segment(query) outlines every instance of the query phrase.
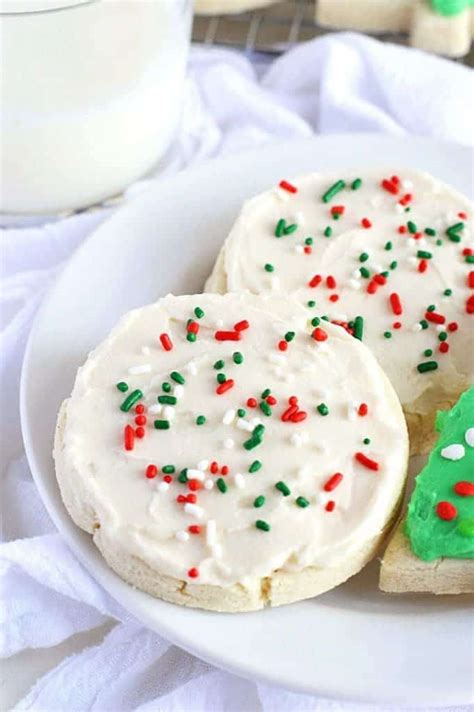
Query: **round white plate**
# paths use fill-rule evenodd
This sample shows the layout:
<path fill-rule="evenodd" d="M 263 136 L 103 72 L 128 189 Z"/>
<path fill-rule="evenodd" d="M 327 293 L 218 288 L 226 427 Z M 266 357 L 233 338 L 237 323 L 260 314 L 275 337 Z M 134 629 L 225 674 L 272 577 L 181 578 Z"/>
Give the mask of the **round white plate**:
<path fill-rule="evenodd" d="M 416 705 L 450 705 L 467 703 L 471 694 L 472 645 L 466 597 L 392 596 L 377 591 L 377 561 L 344 585 L 315 599 L 271 610 L 244 614 L 217 614 L 188 609 L 156 600 L 121 581 L 106 565 L 89 536 L 75 527 L 63 506 L 54 474 L 51 452 L 56 415 L 62 399 L 70 393 L 78 366 L 124 312 L 172 291 L 177 294 L 199 292 L 243 200 L 281 179 L 307 172 L 342 169 L 353 166 L 384 165 L 388 171 L 405 167 L 423 168 L 470 194 L 472 157 L 468 148 L 416 138 L 363 135 L 319 137 L 308 141 L 272 145 L 248 154 L 225 158 L 163 180 L 116 213 L 74 255 L 46 299 L 32 331 L 23 367 L 21 401 L 24 441 L 32 473 L 52 519 L 77 556 L 107 591 L 144 624 L 197 656 L 236 673 L 314 694 L 377 702 L 395 702 Z"/>

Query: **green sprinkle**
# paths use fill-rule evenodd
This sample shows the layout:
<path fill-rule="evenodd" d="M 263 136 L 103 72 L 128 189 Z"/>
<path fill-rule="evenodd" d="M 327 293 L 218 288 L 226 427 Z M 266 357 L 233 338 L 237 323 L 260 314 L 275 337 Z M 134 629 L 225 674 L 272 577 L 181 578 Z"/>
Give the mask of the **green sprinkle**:
<path fill-rule="evenodd" d="M 298 228 L 298 225 L 296 224 L 292 224 L 287 226 L 284 228 L 284 234 L 287 235 L 294 233 Z"/>
<path fill-rule="evenodd" d="M 431 236 L 436 236 L 436 230 L 432 228 L 428 227 L 424 231 L 426 235 Z"/>
<path fill-rule="evenodd" d="M 474 255 L 466 255 L 465 258 L 465 262 L 469 264 L 474 264 Z"/>
<path fill-rule="evenodd" d="M 432 253 L 424 250 L 418 250 L 417 252 L 417 256 L 418 258 L 427 259 L 431 259 L 432 257 Z"/>
<path fill-rule="evenodd" d="M 132 391 L 123 402 L 119 408 L 124 412 L 128 412 L 136 402 L 142 398 L 143 394 L 141 390 L 137 389 Z"/>
<path fill-rule="evenodd" d="M 329 410 L 328 406 L 324 403 L 322 403 L 317 406 L 317 410 L 322 416 L 326 416 L 329 414 Z"/>
<path fill-rule="evenodd" d="M 322 196 L 322 201 L 327 204 L 335 195 L 345 188 L 346 184 L 343 180 L 339 180 L 331 186 Z"/>
<path fill-rule="evenodd" d="M 166 465 L 162 467 L 162 472 L 165 474 L 174 474 L 176 470 L 175 466 L 173 465 Z"/>
<path fill-rule="evenodd" d="M 248 471 L 251 473 L 257 472 L 260 468 L 261 470 L 262 465 L 261 461 L 257 460 L 256 460 L 251 463 L 251 464 Z"/>
<path fill-rule="evenodd" d="M 274 271 L 274 269 L 275 269 L 273 265 L 269 263 L 266 263 L 264 266 L 265 271 L 270 273 Z"/>
<path fill-rule="evenodd" d="M 362 184 L 362 180 L 361 178 L 357 178 L 352 182 L 351 186 L 352 190 L 356 190 L 360 188 Z"/>
<path fill-rule="evenodd" d="M 392 337 L 392 333 L 389 331 L 385 331 L 383 335 L 385 339 L 391 339 Z"/>
<path fill-rule="evenodd" d="M 393 270 L 397 268 L 398 264 L 398 262 L 396 261 L 392 261 L 390 264 L 390 269 Z"/>
<path fill-rule="evenodd" d="M 277 223 L 275 229 L 275 237 L 279 237 L 283 236 L 286 223 L 284 219 L 282 217 Z"/>
<path fill-rule="evenodd" d="M 393 243 L 390 241 L 389 241 L 385 244 L 384 248 L 387 252 L 388 251 L 392 250 L 393 246 Z"/>
<path fill-rule="evenodd" d="M 367 278 L 371 277 L 370 276 L 370 271 L 365 267 L 361 267 L 359 270 L 362 277 Z"/>
<path fill-rule="evenodd" d="M 166 430 L 170 429 L 170 421 L 168 420 L 156 420 L 155 419 L 154 424 L 155 429 L 160 430 Z"/>
<path fill-rule="evenodd" d="M 447 228 L 446 233 L 449 239 L 453 242 L 457 243 L 461 241 L 461 236 L 458 234 L 463 231 L 464 227 L 464 222 L 459 222 Z"/>
<path fill-rule="evenodd" d="M 424 356 L 427 357 L 431 357 L 433 354 L 433 350 L 428 348 L 423 353 Z"/>
<path fill-rule="evenodd" d="M 172 405 L 176 405 L 177 401 L 177 398 L 173 396 L 165 395 L 160 395 L 157 399 L 159 403 L 164 404 Z"/>
<path fill-rule="evenodd" d="M 255 523 L 256 528 L 266 532 L 269 532 L 271 528 L 269 523 L 263 520 L 257 520 Z"/>
<path fill-rule="evenodd" d="M 265 431 L 265 426 L 261 424 L 258 424 L 254 429 L 252 435 L 255 437 L 261 438 L 263 435 Z"/>
<path fill-rule="evenodd" d="M 429 325 L 427 321 L 428 320 L 423 319 L 419 322 L 423 330 L 424 330 L 428 329 Z"/>
<path fill-rule="evenodd" d="M 178 477 L 178 481 L 183 484 L 187 482 L 188 480 L 187 471 L 187 467 L 180 472 L 180 473 Z"/>
<path fill-rule="evenodd" d="M 334 213 L 332 217 L 333 220 L 338 221 L 340 218 L 340 214 L 338 213 Z"/>
<path fill-rule="evenodd" d="M 305 245 L 306 245 L 310 246 L 314 244 L 312 243 L 314 242 L 312 237 L 309 237 L 305 239 Z"/>
<path fill-rule="evenodd" d="M 310 308 L 314 308 L 316 306 L 316 302 L 314 300 L 310 300 L 307 302 L 307 306 Z"/>
<path fill-rule="evenodd" d="M 447 332 L 443 331 L 438 334 L 438 340 L 442 342 L 445 341 L 448 337 L 448 336 Z"/>
<path fill-rule="evenodd" d="M 169 382 L 166 382 L 162 383 L 162 389 L 165 393 L 169 393 L 171 390 L 171 385 Z"/>
<path fill-rule="evenodd" d="M 202 319 L 205 315 L 205 313 L 203 309 L 198 306 L 196 308 L 195 306 L 194 312 L 195 316 L 200 319 L 201 317 Z"/>
<path fill-rule="evenodd" d="M 227 484 L 226 483 L 223 478 L 218 478 L 216 481 L 216 485 L 220 492 L 222 493 L 226 493 L 228 488 Z"/>
<path fill-rule="evenodd" d="M 290 342 L 294 339 L 296 334 L 295 333 L 294 331 L 288 331 L 285 335 L 285 341 Z"/>
<path fill-rule="evenodd" d="M 227 379 L 225 374 L 223 373 L 218 373 L 216 377 L 217 382 L 220 384 L 224 383 Z"/>
<path fill-rule="evenodd" d="M 263 413 L 268 417 L 272 415 L 272 410 L 270 406 L 266 401 L 262 401 L 260 404 L 260 408 Z"/>
<path fill-rule="evenodd" d="M 417 369 L 419 373 L 423 373 L 431 371 L 437 370 L 439 364 L 435 361 L 427 361 L 429 362 L 424 362 L 420 363 L 417 365 Z"/>
<path fill-rule="evenodd" d="M 320 318 L 325 321 L 329 321 L 329 317 L 328 315 L 324 315 Z"/>
<path fill-rule="evenodd" d="M 410 221 L 407 222 L 407 227 L 410 234 L 416 234 L 417 232 L 417 226 L 414 222 Z"/>
<path fill-rule="evenodd" d="M 436 241 L 436 245 L 439 246 L 441 246 L 443 244 L 443 240 L 441 239 L 437 239 Z"/>
<path fill-rule="evenodd" d="M 255 508 L 259 508 L 263 506 L 265 503 L 265 497 L 262 495 L 255 497 L 255 499 L 253 505 Z"/>
<path fill-rule="evenodd" d="M 435 311 L 436 307 L 436 305 L 432 304 L 431 304 L 427 307 L 427 311 L 430 312 L 431 312 Z"/>
<path fill-rule="evenodd" d="M 316 327 L 320 324 L 321 320 L 319 317 L 314 317 L 311 321 L 311 325 L 314 327 Z"/>
<path fill-rule="evenodd" d="M 361 341 L 363 340 L 364 320 L 362 316 L 356 316 L 354 322 L 354 337 L 359 340 Z"/>
<path fill-rule="evenodd" d="M 367 261 L 369 258 L 369 254 L 365 252 L 364 252 L 359 255 L 359 261 L 363 263 Z"/>
<path fill-rule="evenodd" d="M 243 443 L 244 448 L 247 450 L 251 450 L 253 449 L 262 443 L 262 439 L 260 437 L 256 437 L 253 435 L 252 437 Z"/>
<path fill-rule="evenodd" d="M 233 360 L 235 364 L 239 365 L 243 363 L 244 359 L 244 358 L 241 352 L 234 352 L 233 356 Z"/>
<path fill-rule="evenodd" d="M 305 498 L 301 496 L 300 496 L 296 498 L 296 503 L 298 506 L 302 508 L 307 508 L 305 507 L 309 506 L 309 501 Z"/>
<path fill-rule="evenodd" d="M 329 226 L 327 226 L 324 231 L 324 236 L 328 238 L 332 236 L 332 228 Z"/>
<path fill-rule="evenodd" d="M 406 207 L 404 211 L 405 213 L 409 213 L 411 210 L 411 208 L 410 207 Z"/>
<path fill-rule="evenodd" d="M 381 275 L 385 277 L 386 278 L 390 277 L 389 276 L 389 272 L 385 271 L 384 271 L 380 273 L 382 274 Z"/>
<path fill-rule="evenodd" d="M 237 414 L 239 418 L 244 418 L 246 415 L 246 410 L 241 408 L 237 410 Z"/>
<path fill-rule="evenodd" d="M 203 415 L 199 415 L 196 419 L 196 425 L 201 426 L 199 425 L 204 425 L 206 422 L 206 417 Z"/>
<path fill-rule="evenodd" d="M 275 488 L 281 492 L 285 497 L 290 495 L 291 491 L 284 481 L 280 481 L 275 484 Z"/>
<path fill-rule="evenodd" d="M 271 390 L 268 388 L 267 388 L 262 392 L 261 397 L 263 399 L 267 398 L 271 393 Z"/>
<path fill-rule="evenodd" d="M 180 385 L 184 385 L 185 383 L 185 379 L 179 372 L 175 371 L 174 371 L 170 373 L 170 378 Z"/>
<path fill-rule="evenodd" d="M 127 383 L 122 381 L 116 384 L 116 388 L 122 393 L 127 391 L 129 387 Z"/>
<path fill-rule="evenodd" d="M 474 537 L 474 519 L 462 519 L 457 526 L 457 530 L 461 536 L 468 537 Z"/>
<path fill-rule="evenodd" d="M 221 370 L 224 366 L 225 364 L 224 360 L 220 359 L 213 364 L 213 368 L 217 370 Z"/>
<path fill-rule="evenodd" d="M 191 332 L 186 333 L 186 337 L 187 341 L 192 343 L 196 342 L 197 338 L 197 335 Z"/>
<path fill-rule="evenodd" d="M 371 440 L 371 439 L 367 437 L 363 439 L 363 444 L 368 445 L 370 444 Z"/>

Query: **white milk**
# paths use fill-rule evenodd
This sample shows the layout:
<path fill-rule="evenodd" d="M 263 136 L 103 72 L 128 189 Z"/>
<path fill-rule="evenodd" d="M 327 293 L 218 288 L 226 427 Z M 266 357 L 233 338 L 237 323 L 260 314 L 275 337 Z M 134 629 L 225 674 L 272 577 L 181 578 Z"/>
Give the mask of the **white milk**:
<path fill-rule="evenodd" d="M 186 0 L 97 0 L 70 7 L 43 12 L 0 15 L 2 70 L 0 90 L 1 104 L 1 171 L 0 208 L 2 212 L 22 214 L 47 213 L 86 206 L 118 193 L 131 182 L 146 173 L 166 151 L 179 120 L 191 21 L 191 3 Z"/>

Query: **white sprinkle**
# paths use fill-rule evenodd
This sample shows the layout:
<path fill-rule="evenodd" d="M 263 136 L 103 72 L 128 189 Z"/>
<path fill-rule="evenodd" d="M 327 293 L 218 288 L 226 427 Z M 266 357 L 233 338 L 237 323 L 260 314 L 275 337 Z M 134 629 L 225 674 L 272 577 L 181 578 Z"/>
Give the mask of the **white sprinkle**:
<path fill-rule="evenodd" d="M 186 503 L 184 506 L 184 510 L 186 513 L 196 517 L 199 519 L 203 518 L 202 517 L 204 512 L 203 508 L 198 505 L 191 503 Z"/>
<path fill-rule="evenodd" d="M 212 552 L 214 557 L 218 559 L 222 557 L 222 546 L 219 544 L 215 544 L 212 548 Z"/>
<path fill-rule="evenodd" d="M 467 444 L 471 447 L 474 447 L 474 427 L 470 427 L 472 428 L 467 429 L 465 433 L 465 440 Z"/>
<path fill-rule="evenodd" d="M 160 404 L 153 404 L 148 408 L 148 412 L 153 414 L 157 414 L 161 413 L 162 409 L 162 405 Z"/>
<path fill-rule="evenodd" d="M 446 330 L 446 326 L 441 324 L 437 324 L 436 327 L 436 331 L 440 333 Z"/>
<path fill-rule="evenodd" d="M 175 408 L 169 405 L 163 408 L 163 415 L 165 419 L 169 420 L 173 420 L 175 417 L 176 413 Z"/>
<path fill-rule="evenodd" d="M 397 213 L 401 213 L 400 214 L 404 212 L 404 207 L 398 203 L 395 204 L 395 209 Z"/>
<path fill-rule="evenodd" d="M 204 459 L 204 460 L 199 461 L 197 464 L 197 469 L 204 471 L 207 470 L 207 469 L 209 465 L 209 461 Z"/>
<path fill-rule="evenodd" d="M 271 352 L 270 352 L 267 357 L 268 361 L 275 364 L 284 365 L 286 362 L 286 358 L 283 354 L 279 354 Z"/>
<path fill-rule="evenodd" d="M 185 542 L 189 540 L 190 536 L 189 533 L 183 530 L 178 530 L 180 531 L 177 531 L 175 536 L 177 540 L 181 542 Z"/>
<path fill-rule="evenodd" d="M 232 438 L 228 438 L 224 440 L 223 444 L 224 448 L 229 450 L 234 448 L 235 444 L 235 442 Z"/>
<path fill-rule="evenodd" d="M 299 254 L 303 254 L 304 252 L 304 248 L 302 245 L 298 244 L 294 247 L 296 253 Z"/>
<path fill-rule="evenodd" d="M 361 279 L 361 276 L 360 269 L 358 268 L 354 270 L 353 269 L 352 276 L 355 279 Z"/>
<path fill-rule="evenodd" d="M 228 409 L 225 413 L 222 419 L 222 423 L 226 425 L 230 425 L 233 421 L 235 417 L 236 413 L 236 411 L 232 409 Z"/>
<path fill-rule="evenodd" d="M 150 347 L 146 346 L 143 346 L 141 350 L 142 354 L 145 355 L 149 355 L 151 352 Z"/>
<path fill-rule="evenodd" d="M 290 438 L 290 441 L 292 445 L 296 447 L 300 447 L 303 443 L 303 441 L 301 435 L 297 433 L 293 433 Z"/>
<path fill-rule="evenodd" d="M 454 461 L 458 460 L 463 458 L 465 454 L 465 447 L 461 444 L 456 443 L 446 447 L 441 450 L 441 456 L 446 459 Z"/>
<path fill-rule="evenodd" d="M 204 483 L 204 488 L 207 490 L 212 490 L 214 486 L 214 481 L 211 479 L 207 479 Z"/>
<path fill-rule="evenodd" d="M 216 324 L 216 325 L 218 328 L 222 328 L 224 324 L 224 321 L 221 319 L 217 319 Z"/>
<path fill-rule="evenodd" d="M 316 494 L 316 500 L 319 504 L 324 505 L 327 503 L 328 499 L 327 495 L 322 492 L 320 492 Z"/>
<path fill-rule="evenodd" d="M 421 331 L 422 330 L 422 326 L 421 324 L 417 322 L 418 323 L 413 324 L 412 329 L 412 331 L 417 332 Z"/>
<path fill-rule="evenodd" d="M 169 488 L 169 483 L 163 481 L 159 483 L 157 489 L 161 492 L 166 492 Z"/>
<path fill-rule="evenodd" d="M 418 243 L 418 247 L 420 247 L 422 248 L 427 246 L 427 242 L 426 238 L 422 237 L 415 241 Z"/>
<path fill-rule="evenodd" d="M 151 372 L 151 365 L 149 364 L 145 364 L 141 365 L 133 366 L 128 369 L 128 373 L 131 375 L 137 375 L 146 373 Z"/>
<path fill-rule="evenodd" d="M 279 277 L 275 276 L 272 276 L 271 279 L 271 289 L 275 291 L 279 290 L 280 288 L 280 281 Z"/>
<path fill-rule="evenodd" d="M 410 247 L 417 248 L 418 246 L 418 240 L 412 237 L 408 237 L 410 238 L 407 238 L 406 242 Z"/>
<path fill-rule="evenodd" d="M 241 489 L 245 487 L 245 480 L 244 476 L 240 473 L 236 473 L 234 477 L 234 482 L 237 488 Z"/>
<path fill-rule="evenodd" d="M 250 421 L 252 428 L 254 428 L 258 425 L 262 425 L 262 421 L 259 417 L 255 417 L 250 420 Z"/>
<path fill-rule="evenodd" d="M 402 182 L 402 186 L 405 190 L 409 191 L 413 189 L 414 185 L 412 180 L 408 179 L 405 179 L 400 182 Z"/>
<path fill-rule="evenodd" d="M 205 480 L 205 473 L 200 469 L 188 469 L 187 471 L 187 475 L 189 479 L 195 479 L 201 481 Z"/>
<path fill-rule="evenodd" d="M 183 396 L 184 392 L 184 388 L 181 384 L 177 384 L 173 389 L 173 395 L 177 398 L 179 398 Z"/>
<path fill-rule="evenodd" d="M 360 290 L 361 288 L 361 283 L 358 281 L 354 279 L 350 279 L 352 280 L 349 280 L 349 285 L 355 290 Z"/>
<path fill-rule="evenodd" d="M 191 375 L 197 375 L 198 371 L 197 365 L 194 361 L 190 361 L 185 367 L 186 372 L 187 372 Z"/>
<path fill-rule="evenodd" d="M 412 256 L 411 256 L 407 258 L 407 263 L 411 266 L 417 267 L 418 263 L 418 259 L 416 257 Z"/>
<path fill-rule="evenodd" d="M 296 378 L 294 373 L 288 373 L 286 376 L 285 381 L 288 383 L 292 383 L 295 381 L 295 377 Z"/>
<path fill-rule="evenodd" d="M 208 520 L 206 527 L 206 541 L 207 545 L 211 546 L 215 545 L 217 532 L 216 520 Z"/>
<path fill-rule="evenodd" d="M 374 263 L 372 266 L 375 272 L 379 273 L 383 271 L 383 267 L 378 263 Z"/>
<path fill-rule="evenodd" d="M 280 366 L 275 366 L 273 369 L 274 374 L 278 379 L 282 379 L 284 375 L 284 371 L 282 367 Z"/>
<path fill-rule="evenodd" d="M 253 429 L 252 425 L 247 421 L 242 418 L 240 418 L 236 421 L 236 425 L 238 429 L 247 431 L 248 432 L 252 431 Z"/>

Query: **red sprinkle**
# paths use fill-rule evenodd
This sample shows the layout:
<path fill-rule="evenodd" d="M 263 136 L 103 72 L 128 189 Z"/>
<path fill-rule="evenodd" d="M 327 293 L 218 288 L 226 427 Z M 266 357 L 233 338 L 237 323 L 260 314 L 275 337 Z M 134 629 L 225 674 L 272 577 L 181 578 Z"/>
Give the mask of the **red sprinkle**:
<path fill-rule="evenodd" d="M 197 491 L 203 488 L 202 482 L 196 479 L 189 479 L 187 483 L 188 489 L 192 491 Z"/>
<path fill-rule="evenodd" d="M 210 465 L 210 472 L 213 474 L 217 474 L 217 473 L 219 469 L 218 464 L 216 461 L 212 461 Z"/>
<path fill-rule="evenodd" d="M 385 189 L 388 192 L 395 195 L 398 194 L 398 185 L 393 182 L 392 180 L 384 179 L 381 183 L 381 187 Z"/>
<path fill-rule="evenodd" d="M 326 279 L 326 284 L 329 289 L 335 289 L 337 285 L 336 282 L 335 278 L 331 275 L 329 275 Z"/>
<path fill-rule="evenodd" d="M 423 273 L 427 270 L 428 266 L 428 261 L 425 259 L 421 259 L 418 265 L 418 271 L 419 273 Z"/>
<path fill-rule="evenodd" d="M 197 334 L 199 331 L 199 325 L 197 322 L 193 321 L 192 321 L 188 324 L 187 328 L 187 332 L 190 333 Z"/>
<path fill-rule="evenodd" d="M 199 572 L 197 568 L 195 567 L 193 567 L 189 569 L 187 573 L 188 573 L 188 577 L 192 578 L 196 578 L 199 576 Z"/>
<path fill-rule="evenodd" d="M 166 475 L 163 477 L 163 481 L 169 484 L 173 481 L 173 479 L 171 475 Z"/>
<path fill-rule="evenodd" d="M 235 331 L 240 332 L 249 328 L 249 322 L 246 320 L 241 320 L 234 325 L 234 329 Z"/>
<path fill-rule="evenodd" d="M 332 302 L 337 302 L 339 299 L 339 295 L 335 294 L 333 294 L 329 296 L 329 300 Z"/>
<path fill-rule="evenodd" d="M 189 525 L 188 528 L 189 533 L 196 535 L 201 533 L 201 526 L 199 525 Z"/>
<path fill-rule="evenodd" d="M 319 342 L 323 342 L 327 340 L 328 336 L 326 332 L 322 329 L 320 327 L 316 327 L 312 333 L 312 337 L 315 341 Z"/>
<path fill-rule="evenodd" d="M 225 393 L 229 390 L 234 386 L 234 380 L 232 379 L 227 379 L 227 380 L 217 386 L 216 390 L 216 394 L 220 395 Z"/>
<path fill-rule="evenodd" d="M 369 458 L 363 453 L 357 452 L 355 455 L 355 459 L 362 465 L 368 469 L 375 471 L 379 471 L 379 463 Z"/>
<path fill-rule="evenodd" d="M 173 347 L 173 345 L 170 338 L 168 334 L 164 333 L 162 333 L 159 338 L 163 348 L 166 351 L 171 351 Z"/>
<path fill-rule="evenodd" d="M 124 444 L 125 450 L 130 451 L 134 449 L 134 443 L 135 433 L 133 427 L 130 425 L 126 425 L 124 429 Z"/>
<path fill-rule="evenodd" d="M 177 504 L 178 503 L 185 503 L 186 501 L 186 497 L 183 495 L 181 494 L 176 497 Z"/>
<path fill-rule="evenodd" d="M 402 327 L 402 323 L 398 321 L 394 321 L 392 325 L 394 329 L 400 329 Z"/>
<path fill-rule="evenodd" d="M 147 466 L 145 473 L 147 478 L 149 479 L 153 479 L 158 474 L 158 470 L 156 466 L 153 464 L 151 464 Z"/>
<path fill-rule="evenodd" d="M 312 288 L 314 288 L 318 286 L 322 281 L 322 276 L 318 274 L 316 275 L 314 275 L 312 279 L 309 281 L 308 286 Z"/>
<path fill-rule="evenodd" d="M 444 316 L 433 311 L 428 311 L 426 312 L 425 313 L 425 319 L 430 322 L 438 324 L 444 324 L 446 320 Z"/>
<path fill-rule="evenodd" d="M 373 278 L 369 283 L 367 289 L 367 293 L 371 294 L 375 294 L 376 291 L 378 287 L 377 283 Z"/>
<path fill-rule="evenodd" d="M 399 201 L 399 202 L 402 206 L 406 206 L 413 198 L 412 194 L 406 193 Z"/>
<path fill-rule="evenodd" d="M 391 180 L 393 184 L 398 185 L 400 183 L 400 179 L 399 176 L 395 175 L 393 175 L 390 180 Z"/>
<path fill-rule="evenodd" d="M 402 314 L 403 312 L 401 301 L 399 296 L 398 293 L 392 293 L 389 298 L 390 300 L 391 307 L 394 314 L 398 316 Z"/>
<path fill-rule="evenodd" d="M 400 227 L 399 225 L 398 232 L 401 234 L 405 234 L 407 231 L 407 227 L 405 225 L 401 225 Z"/>
<path fill-rule="evenodd" d="M 368 218 L 364 218 L 361 220 L 361 224 L 363 228 L 368 229 L 372 227 L 372 223 Z"/>
<path fill-rule="evenodd" d="M 382 274 L 376 274 L 373 279 L 379 285 L 385 285 L 387 280 Z"/>
<path fill-rule="evenodd" d="M 290 418 L 291 422 L 296 422 L 294 423 L 300 422 L 306 419 L 308 414 L 304 411 L 297 411 L 297 412 L 293 414 Z"/>
<path fill-rule="evenodd" d="M 229 473 L 229 467 L 227 465 L 223 465 L 221 469 L 221 474 L 225 476 L 226 475 Z"/>
<path fill-rule="evenodd" d="M 326 482 L 323 487 L 324 491 L 329 492 L 333 491 L 342 481 L 343 477 L 342 473 L 337 472 L 330 477 Z"/>
<path fill-rule="evenodd" d="M 474 254 L 474 252 L 472 248 L 464 248 L 462 252 L 462 254 L 464 257 L 471 256 Z"/>
<path fill-rule="evenodd" d="M 279 187 L 293 194 L 298 192 L 298 189 L 293 185 L 287 181 L 285 180 L 281 180 L 279 184 Z"/>
<path fill-rule="evenodd" d="M 454 505 L 447 501 L 440 501 L 436 506 L 436 513 L 440 519 L 447 521 L 453 520 L 457 515 L 457 509 Z"/>
<path fill-rule="evenodd" d="M 470 271 L 467 279 L 468 287 L 474 289 L 474 270 Z"/>
<path fill-rule="evenodd" d="M 466 312 L 469 314 L 474 314 L 474 295 L 471 295 L 466 301 Z"/>
<path fill-rule="evenodd" d="M 291 396 L 288 401 L 290 405 L 296 405 L 298 402 L 298 397 L 296 396 Z"/>
<path fill-rule="evenodd" d="M 247 403 L 246 403 L 249 408 L 256 408 L 258 404 L 256 399 L 252 397 L 251 397 L 247 399 Z"/>
<path fill-rule="evenodd" d="M 449 343 L 446 341 L 442 342 L 441 342 L 439 346 L 439 351 L 442 353 L 447 353 L 449 350 Z"/>
<path fill-rule="evenodd" d="M 345 211 L 345 206 L 339 205 L 332 207 L 330 213 L 331 211 L 331 215 L 343 215 Z"/>
<path fill-rule="evenodd" d="M 457 331 L 459 327 L 458 326 L 457 322 L 450 322 L 447 327 L 450 332 L 454 332 Z"/>
<path fill-rule="evenodd" d="M 147 419 L 145 415 L 138 415 L 135 417 L 135 421 L 136 425 L 142 426 L 146 425 L 147 421 Z"/>
<path fill-rule="evenodd" d="M 186 494 L 185 500 L 187 503 L 191 503 L 194 504 L 197 502 L 197 496 L 194 494 L 188 494 L 187 496 Z"/>
<path fill-rule="evenodd" d="M 358 409 L 358 412 L 359 416 L 366 416 L 368 412 L 368 407 L 366 403 L 361 403 Z"/>
<path fill-rule="evenodd" d="M 312 247 L 308 245 L 307 245 L 305 246 L 304 247 L 304 253 L 307 254 L 312 254 Z"/>
<path fill-rule="evenodd" d="M 142 439 L 145 435 L 145 429 L 141 426 L 140 426 L 135 429 L 135 436 L 140 439 Z"/>
<path fill-rule="evenodd" d="M 145 413 L 146 409 L 144 405 L 142 404 L 138 404 L 135 408 L 135 413 L 138 415 Z"/>
<path fill-rule="evenodd" d="M 280 341 L 279 340 L 278 347 L 281 352 L 282 351 L 286 351 L 288 347 L 288 343 L 284 339 Z"/>
<path fill-rule="evenodd" d="M 220 330 L 215 332 L 215 339 L 219 341 L 236 341 L 240 340 L 241 336 L 239 331 L 222 331 Z"/>
<path fill-rule="evenodd" d="M 474 496 L 474 482 L 464 481 L 458 481 L 454 486 L 454 490 L 458 495 L 463 496 Z"/>
<path fill-rule="evenodd" d="M 466 220 L 468 218 L 467 214 L 463 211 L 462 211 L 458 213 L 458 217 L 463 220 Z"/>
<path fill-rule="evenodd" d="M 266 398 L 266 402 L 271 406 L 273 406 L 277 404 L 277 400 L 274 396 L 270 395 Z"/>
<path fill-rule="evenodd" d="M 298 406 L 295 404 L 291 404 L 283 413 L 280 419 L 284 422 L 288 422 L 298 411 Z"/>
<path fill-rule="evenodd" d="M 335 501 L 331 500 L 329 501 L 328 501 L 325 507 L 325 510 L 329 512 L 332 512 L 335 508 Z"/>

